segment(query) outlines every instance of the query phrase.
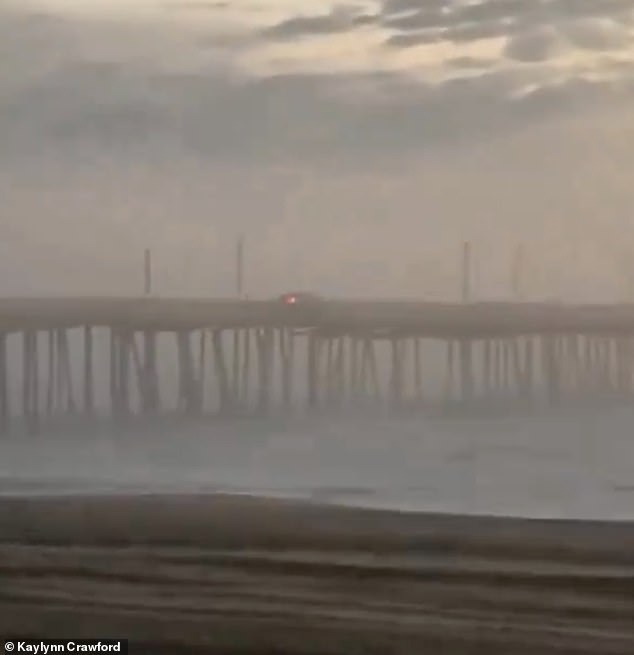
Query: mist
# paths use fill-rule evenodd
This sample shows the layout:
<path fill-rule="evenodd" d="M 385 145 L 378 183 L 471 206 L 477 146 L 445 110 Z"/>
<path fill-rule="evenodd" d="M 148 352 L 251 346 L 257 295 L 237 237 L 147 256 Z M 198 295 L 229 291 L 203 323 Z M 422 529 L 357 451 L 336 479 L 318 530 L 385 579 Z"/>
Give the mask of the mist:
<path fill-rule="evenodd" d="M 141 296 L 144 249 L 152 250 L 154 296 L 227 297 L 235 295 L 235 239 L 246 237 L 246 292 L 250 298 L 271 298 L 289 289 L 313 291 L 327 298 L 459 299 L 462 243 L 473 244 L 473 300 L 512 298 L 511 270 L 517 246 L 524 247 L 523 298 L 605 303 L 631 300 L 634 251 L 629 240 L 632 218 L 634 16 L 630 2 L 566 3 L 462 2 L 302 2 L 264 2 L 258 11 L 248 3 L 96 3 L 90 12 L 74 2 L 0 2 L 0 296 Z M 144 431 L 124 437 L 114 429 L 91 442 L 91 434 L 55 441 L 5 441 L 0 472 L 5 489 L 46 480 L 61 490 L 93 481 L 108 488 L 200 487 L 313 495 L 339 488 L 361 489 L 354 503 L 383 489 L 386 504 L 464 511 L 623 516 L 631 499 L 631 411 L 620 409 L 542 417 L 436 422 L 429 419 L 376 423 L 362 417 L 243 426 L 190 427 L 165 435 Z M 346 491 L 328 496 L 352 502 Z"/>

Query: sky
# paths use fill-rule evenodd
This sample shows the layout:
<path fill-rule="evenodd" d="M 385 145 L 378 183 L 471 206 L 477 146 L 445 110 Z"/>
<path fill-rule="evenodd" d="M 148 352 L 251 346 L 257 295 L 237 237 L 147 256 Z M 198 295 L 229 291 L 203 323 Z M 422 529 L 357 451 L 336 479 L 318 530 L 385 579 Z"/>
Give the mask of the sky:
<path fill-rule="evenodd" d="M 142 249 L 152 247 L 157 293 L 229 295 L 233 292 L 233 251 L 238 233 L 247 238 L 247 291 L 261 297 L 300 287 L 328 294 L 454 298 L 458 296 L 461 243 L 473 242 L 475 295 L 482 298 L 508 297 L 512 254 L 520 243 L 527 253 L 523 285 L 527 297 L 584 300 L 623 298 L 634 270 L 634 148 L 634 0 L 388 0 L 340 2 L 313 0 L 0 0 L 0 294 L 136 293 L 141 289 Z"/>

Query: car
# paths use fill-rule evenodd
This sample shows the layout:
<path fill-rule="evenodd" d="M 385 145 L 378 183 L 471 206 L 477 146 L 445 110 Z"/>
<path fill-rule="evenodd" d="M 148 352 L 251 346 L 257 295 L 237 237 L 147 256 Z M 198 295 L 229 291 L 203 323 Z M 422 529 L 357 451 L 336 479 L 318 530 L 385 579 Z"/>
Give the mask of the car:
<path fill-rule="evenodd" d="M 299 306 L 314 305 L 323 302 L 323 298 L 317 294 L 309 292 L 297 291 L 291 291 L 280 295 L 277 300 L 285 305 L 294 306 L 298 305 Z"/>

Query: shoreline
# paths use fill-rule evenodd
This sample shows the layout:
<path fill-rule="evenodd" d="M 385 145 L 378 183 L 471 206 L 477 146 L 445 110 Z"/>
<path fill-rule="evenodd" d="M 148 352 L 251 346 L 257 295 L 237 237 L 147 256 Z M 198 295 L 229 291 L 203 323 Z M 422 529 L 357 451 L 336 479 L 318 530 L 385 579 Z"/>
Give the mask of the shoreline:
<path fill-rule="evenodd" d="M 24 637 L 110 636 L 130 639 L 131 652 L 218 654 L 342 655 L 387 652 L 406 655 L 433 648 L 448 653 L 611 653 L 625 655 L 634 651 L 634 522 L 531 519 L 402 512 L 351 508 L 300 501 L 217 494 L 0 498 L 0 634 Z"/>
<path fill-rule="evenodd" d="M 239 548 L 248 543 L 278 543 L 281 548 L 317 542 L 323 547 L 362 544 L 366 547 L 397 549 L 424 545 L 442 537 L 468 543 L 487 541 L 506 547 L 555 547 L 559 550 L 632 554 L 634 563 L 634 520 L 543 518 L 385 509 L 338 504 L 299 499 L 230 492 L 130 493 L 112 493 L 0 495 L 0 542 L 10 542 L 91 545 L 136 543 L 182 545 L 194 544 L 212 548 L 223 547 Z"/>
<path fill-rule="evenodd" d="M 57 500 L 77 498 L 87 499 L 160 497 L 201 498 L 240 498 L 255 502 L 277 502 L 345 509 L 351 511 L 383 512 L 404 515 L 415 515 L 431 517 L 466 517 L 520 521 L 543 521 L 549 523 L 579 523 L 601 525 L 627 525 L 634 522 L 634 511 L 604 515 L 567 513 L 563 515 L 546 511 L 541 506 L 512 513 L 501 510 L 467 510 L 458 503 L 452 508 L 450 503 L 427 503 L 382 490 L 360 487 L 310 487 L 303 489 L 294 489 L 233 487 L 229 485 L 186 485 L 163 486 L 153 489 L 144 484 L 88 485 L 77 486 L 42 483 L 37 485 L 22 481 L 3 488 L 0 479 L 0 500 Z"/>

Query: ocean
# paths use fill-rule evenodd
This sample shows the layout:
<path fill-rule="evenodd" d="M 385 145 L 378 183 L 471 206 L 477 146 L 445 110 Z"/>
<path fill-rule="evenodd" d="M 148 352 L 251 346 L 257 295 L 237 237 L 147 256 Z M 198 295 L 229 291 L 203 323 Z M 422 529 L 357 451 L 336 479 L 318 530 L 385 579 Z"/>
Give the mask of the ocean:
<path fill-rule="evenodd" d="M 230 493 L 305 499 L 329 503 L 400 510 L 502 515 L 545 518 L 634 519 L 634 408 L 559 411 L 536 415 L 477 418 L 369 418 L 351 417 L 225 422 L 117 431 L 112 428 L 96 432 L 4 437 L 0 443 L 0 494 L 151 493 Z"/>

